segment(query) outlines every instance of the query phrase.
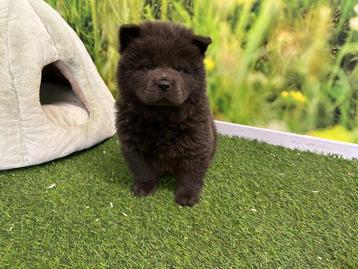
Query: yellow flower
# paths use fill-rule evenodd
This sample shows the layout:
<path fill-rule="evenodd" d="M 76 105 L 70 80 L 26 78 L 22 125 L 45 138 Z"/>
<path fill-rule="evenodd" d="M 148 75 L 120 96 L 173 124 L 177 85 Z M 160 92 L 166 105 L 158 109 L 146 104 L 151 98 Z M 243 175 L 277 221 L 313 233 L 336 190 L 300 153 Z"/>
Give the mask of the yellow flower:
<path fill-rule="evenodd" d="M 350 28 L 353 30 L 358 31 L 358 17 L 354 17 L 350 19 Z"/>
<path fill-rule="evenodd" d="M 306 99 L 304 95 L 299 91 L 293 91 L 291 92 L 290 93 L 291 97 L 294 99 L 299 102 L 304 103 Z"/>
<path fill-rule="evenodd" d="M 211 58 L 207 57 L 206 59 L 205 57 L 204 63 L 206 67 L 207 70 L 210 71 L 214 69 L 215 68 L 215 64 L 213 60 Z"/>
<path fill-rule="evenodd" d="M 337 125 L 327 128 L 328 129 L 323 129 L 311 131 L 307 134 L 309 135 L 322 138 L 347 142 L 354 142 L 354 138 L 353 133 L 346 129 L 342 126 Z"/>
<path fill-rule="evenodd" d="M 302 103 L 304 103 L 306 101 L 306 97 L 302 94 L 303 93 L 297 90 L 293 90 L 295 91 L 282 91 L 281 93 L 281 97 L 286 98 L 291 98 L 297 102 Z"/>
<path fill-rule="evenodd" d="M 282 91 L 281 94 L 282 97 L 287 98 L 289 95 L 288 91 Z"/>

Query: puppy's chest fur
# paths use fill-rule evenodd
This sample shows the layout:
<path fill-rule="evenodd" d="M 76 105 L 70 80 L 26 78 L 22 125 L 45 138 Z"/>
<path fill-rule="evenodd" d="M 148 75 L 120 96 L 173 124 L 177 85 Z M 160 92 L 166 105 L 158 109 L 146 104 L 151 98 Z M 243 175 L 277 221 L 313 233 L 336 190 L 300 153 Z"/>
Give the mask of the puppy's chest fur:
<path fill-rule="evenodd" d="M 120 106 L 118 120 L 118 129 L 123 146 L 127 146 L 134 147 L 136 151 L 140 152 L 147 159 L 152 161 L 179 160 L 190 158 L 194 158 L 206 148 L 203 142 L 207 140 L 205 136 L 209 136 L 210 129 L 210 124 L 204 120 L 187 114 L 179 118 L 177 113 L 173 119 L 166 115 L 146 118 L 125 106 Z"/>
<path fill-rule="evenodd" d="M 176 159 L 186 158 L 193 154 L 191 150 L 199 145 L 199 139 L 197 142 L 195 132 L 193 127 L 193 123 L 189 122 L 174 123 L 172 122 L 158 122 L 141 120 L 137 118 L 137 120 L 132 120 L 126 127 L 130 134 L 127 138 L 129 143 L 135 146 L 139 152 L 141 152 L 144 156 L 153 160 Z"/>

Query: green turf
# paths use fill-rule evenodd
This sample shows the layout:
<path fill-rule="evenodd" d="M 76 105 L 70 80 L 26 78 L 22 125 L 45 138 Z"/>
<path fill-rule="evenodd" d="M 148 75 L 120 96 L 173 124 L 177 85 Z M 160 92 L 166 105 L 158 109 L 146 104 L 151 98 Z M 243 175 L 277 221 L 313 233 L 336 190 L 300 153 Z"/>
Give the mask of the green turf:
<path fill-rule="evenodd" d="M 294 151 L 240 139 L 220 138 L 217 157 L 207 176 L 206 184 L 201 203 L 193 208 L 180 207 L 173 202 L 174 183 L 172 179 L 162 183 L 157 193 L 150 198 L 135 198 L 130 191 L 131 179 L 119 153 L 119 146 L 116 139 L 112 139 L 94 148 L 58 161 L 31 168 L 0 172 L 0 268 L 254 268 L 358 268 L 358 162 Z"/>

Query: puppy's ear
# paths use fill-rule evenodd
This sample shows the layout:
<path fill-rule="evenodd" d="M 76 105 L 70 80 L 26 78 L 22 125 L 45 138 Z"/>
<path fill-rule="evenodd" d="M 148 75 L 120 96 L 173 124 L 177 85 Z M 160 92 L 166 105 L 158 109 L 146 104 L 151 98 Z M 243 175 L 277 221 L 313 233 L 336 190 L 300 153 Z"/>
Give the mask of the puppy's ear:
<path fill-rule="evenodd" d="M 197 46 L 199 49 L 202 55 L 204 55 L 206 51 L 208 46 L 212 43 L 212 41 L 210 37 L 201 36 L 197 35 L 196 34 L 193 38 L 193 44 Z"/>
<path fill-rule="evenodd" d="M 137 38 L 139 37 L 140 33 L 140 27 L 139 25 L 131 24 L 126 24 L 128 25 L 123 25 L 120 27 L 119 34 L 119 40 L 120 48 L 119 46 L 120 53 L 123 53 L 125 50 L 130 44 L 132 42 Z"/>

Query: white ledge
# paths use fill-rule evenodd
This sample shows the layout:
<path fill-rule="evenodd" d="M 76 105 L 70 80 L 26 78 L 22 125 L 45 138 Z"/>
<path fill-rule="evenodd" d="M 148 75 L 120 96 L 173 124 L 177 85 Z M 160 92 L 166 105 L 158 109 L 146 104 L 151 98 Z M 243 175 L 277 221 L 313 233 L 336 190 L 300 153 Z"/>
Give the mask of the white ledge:
<path fill-rule="evenodd" d="M 220 121 L 215 121 L 218 132 L 224 135 L 235 136 L 268 143 L 268 144 L 277 145 L 292 149 L 298 149 L 304 151 L 308 151 L 328 155 L 338 155 L 346 159 L 358 159 L 358 146 L 357 144 L 341 142 L 313 137 L 304 135 L 299 135 L 290 133 L 255 127 L 248 126 L 226 122 Z"/>

